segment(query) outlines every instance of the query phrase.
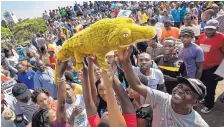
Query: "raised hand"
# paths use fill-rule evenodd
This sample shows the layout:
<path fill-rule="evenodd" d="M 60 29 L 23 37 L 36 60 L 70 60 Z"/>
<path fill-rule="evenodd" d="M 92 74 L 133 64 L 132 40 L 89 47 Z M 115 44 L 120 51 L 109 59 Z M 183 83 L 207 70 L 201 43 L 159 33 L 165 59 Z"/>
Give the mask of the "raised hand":
<path fill-rule="evenodd" d="M 59 61 L 56 62 L 58 69 L 56 69 L 58 76 L 58 78 L 61 78 L 64 74 L 65 71 L 68 65 L 67 66 L 68 61 L 63 62 Z"/>
<path fill-rule="evenodd" d="M 113 77 L 112 79 L 113 76 L 109 74 L 108 73 L 107 71 L 103 70 L 102 73 L 103 84 L 106 86 L 104 87 L 111 88 L 113 83 Z"/>
<path fill-rule="evenodd" d="M 83 107 L 78 105 L 78 106 L 75 107 L 72 112 L 71 117 L 74 118 L 81 113 L 83 113 L 81 112 L 85 109 Z"/>
<path fill-rule="evenodd" d="M 128 48 L 124 50 L 118 51 L 118 60 L 121 62 L 128 60 L 129 60 L 130 57 L 132 52 L 133 52 L 133 46 L 129 46 Z"/>

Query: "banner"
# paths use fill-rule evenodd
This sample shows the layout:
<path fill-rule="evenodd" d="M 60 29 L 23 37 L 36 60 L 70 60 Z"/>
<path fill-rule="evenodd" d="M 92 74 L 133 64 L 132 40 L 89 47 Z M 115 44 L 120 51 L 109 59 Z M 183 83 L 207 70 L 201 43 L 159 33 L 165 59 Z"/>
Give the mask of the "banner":
<path fill-rule="evenodd" d="M 12 95 L 10 94 L 12 94 L 12 90 L 13 86 L 17 83 L 15 79 L 11 79 L 1 84 L 1 88 L 4 89 L 4 94 Z"/>
<path fill-rule="evenodd" d="M 214 73 L 215 74 L 219 76 L 224 78 L 224 58 L 221 63 L 217 69 Z"/>

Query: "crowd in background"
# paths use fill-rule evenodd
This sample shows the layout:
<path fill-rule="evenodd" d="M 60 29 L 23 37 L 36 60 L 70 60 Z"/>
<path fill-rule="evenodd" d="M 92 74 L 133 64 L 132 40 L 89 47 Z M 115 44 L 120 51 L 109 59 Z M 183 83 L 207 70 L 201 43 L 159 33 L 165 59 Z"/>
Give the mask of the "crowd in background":
<path fill-rule="evenodd" d="M 165 2 L 153 1 L 142 2 L 90 1 L 80 5 L 75 2 L 73 6 L 61 7 L 48 11 L 44 10 L 43 17 L 49 30 L 45 33 L 37 33 L 27 46 L 25 51 L 23 46 L 14 47 L 10 45 L 6 48 L 2 49 L 1 58 L 1 107 L 2 121 L 1 125 L 4 127 L 59 127 L 63 126 L 86 127 L 129 127 L 182 126 L 187 127 L 191 126 L 204 127 L 208 127 L 208 125 L 197 111 L 207 114 L 214 108 L 215 102 L 215 92 L 218 82 L 224 78 L 214 74 L 223 60 L 224 54 L 224 13 L 223 2 L 199 2 L 195 1 L 179 2 Z M 157 32 L 155 37 L 147 42 L 141 42 L 129 47 L 123 51 L 112 51 L 106 54 L 106 60 L 109 67 L 109 71 L 102 70 L 98 65 L 96 57 L 91 55 L 85 58 L 84 67 L 81 71 L 74 71 L 75 59 L 60 63 L 56 63 L 57 58 L 56 54 L 64 42 L 77 33 L 82 30 L 101 19 L 106 18 L 116 18 L 121 10 L 132 10 L 130 16 L 137 24 L 154 26 Z M 58 64 L 60 74 L 57 78 L 58 84 L 54 83 L 55 64 Z M 200 102 L 205 105 L 202 109 L 194 110 Z M 219 100 L 224 102 L 224 97 Z"/>

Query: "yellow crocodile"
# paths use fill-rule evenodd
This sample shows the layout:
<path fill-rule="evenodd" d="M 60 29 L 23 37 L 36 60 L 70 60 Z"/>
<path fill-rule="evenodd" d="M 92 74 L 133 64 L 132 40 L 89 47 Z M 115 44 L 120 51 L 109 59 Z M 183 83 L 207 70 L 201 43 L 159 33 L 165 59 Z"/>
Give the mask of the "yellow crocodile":
<path fill-rule="evenodd" d="M 112 50 L 121 50 L 135 43 L 146 41 L 152 38 L 156 35 L 156 30 L 151 26 L 142 26 L 135 24 L 133 20 L 130 18 L 123 17 L 119 17 L 119 18 L 108 19 L 104 19 L 100 20 L 93 24 L 89 27 L 83 30 L 76 34 L 65 42 L 64 43 L 61 48 L 57 54 L 57 60 L 62 61 L 68 60 L 72 57 L 74 57 L 76 61 L 74 68 L 77 70 L 81 69 L 83 66 L 82 62 L 83 62 L 85 56 L 89 54 L 95 55 L 97 58 L 99 64 L 102 68 L 107 70 L 109 68 L 108 67 L 105 63 L 105 54 Z M 56 65 L 56 69 L 55 72 L 57 70 L 57 66 Z M 57 74 L 55 73 L 55 78 Z"/>

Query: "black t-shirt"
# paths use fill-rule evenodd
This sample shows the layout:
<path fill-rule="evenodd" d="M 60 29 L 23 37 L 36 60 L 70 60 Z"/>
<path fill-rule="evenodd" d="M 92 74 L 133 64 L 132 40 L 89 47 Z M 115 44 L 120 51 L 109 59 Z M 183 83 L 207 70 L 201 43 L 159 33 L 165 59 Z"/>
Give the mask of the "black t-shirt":
<path fill-rule="evenodd" d="M 164 76 L 165 83 L 167 90 L 167 92 L 171 94 L 173 89 L 178 83 L 176 77 L 179 76 L 186 76 L 186 71 L 185 66 L 182 60 L 179 60 L 177 56 L 172 56 L 172 58 L 168 61 L 164 61 L 164 55 L 159 55 L 161 56 L 157 56 L 155 60 L 154 60 L 155 62 L 158 66 L 162 72 Z"/>

